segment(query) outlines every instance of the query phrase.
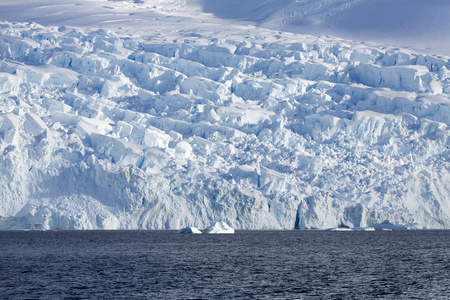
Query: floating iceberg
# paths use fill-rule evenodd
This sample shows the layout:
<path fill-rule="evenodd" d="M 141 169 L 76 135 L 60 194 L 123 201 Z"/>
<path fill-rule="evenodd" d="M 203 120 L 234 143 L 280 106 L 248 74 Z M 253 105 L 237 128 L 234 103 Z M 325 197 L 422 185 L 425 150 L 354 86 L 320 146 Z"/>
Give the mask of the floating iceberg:
<path fill-rule="evenodd" d="M 212 234 L 232 234 L 235 232 L 233 228 L 232 228 L 224 222 L 216 222 L 215 224 L 210 226 L 205 229 L 205 233 Z"/>
<path fill-rule="evenodd" d="M 195 227 L 188 227 L 190 226 L 183 228 L 177 231 L 177 233 L 182 234 L 202 234 L 202 232 L 198 229 Z"/>
<path fill-rule="evenodd" d="M 353 229 L 352 228 L 342 227 L 337 227 L 335 228 L 331 228 L 325 230 L 327 231 L 353 231 Z"/>
<path fill-rule="evenodd" d="M 353 231 L 375 231 L 375 228 L 371 227 L 356 227 L 351 229 L 353 229 Z"/>
<path fill-rule="evenodd" d="M 371 226 L 365 227 L 355 227 L 351 228 L 345 227 L 339 227 L 326 229 L 326 231 L 383 231 L 404 230 L 410 230 L 419 229 L 418 225 L 414 223 L 410 224 L 392 223 L 388 221 L 390 220 L 386 220 L 380 223 L 372 224 Z"/>
<path fill-rule="evenodd" d="M 378 231 L 379 230 L 383 231 L 402 230 L 407 230 L 418 229 L 418 228 L 417 224 L 406 224 L 392 223 L 388 221 L 390 220 L 386 220 L 381 223 L 373 224 L 372 223 L 371 227 Z"/>

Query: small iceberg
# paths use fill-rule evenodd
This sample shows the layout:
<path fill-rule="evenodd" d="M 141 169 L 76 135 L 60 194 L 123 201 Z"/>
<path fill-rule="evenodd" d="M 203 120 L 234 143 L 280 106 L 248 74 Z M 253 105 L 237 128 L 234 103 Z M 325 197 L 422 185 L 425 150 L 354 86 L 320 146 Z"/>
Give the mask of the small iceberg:
<path fill-rule="evenodd" d="M 375 231 L 375 228 L 371 227 L 358 227 L 350 228 L 342 227 L 339 227 L 335 228 L 331 228 L 324 230 L 327 231 Z"/>
<path fill-rule="evenodd" d="M 372 227 L 376 230 L 384 231 L 401 230 L 411 230 L 418 229 L 418 228 L 417 224 L 413 223 L 409 224 L 392 223 L 388 221 L 390 220 L 386 220 L 381 223 L 373 224 L 370 226 Z"/>
<path fill-rule="evenodd" d="M 375 228 L 371 227 L 354 227 L 356 228 L 351 228 L 355 231 L 375 231 Z"/>
<path fill-rule="evenodd" d="M 354 231 L 350 228 L 344 227 L 337 227 L 335 228 L 331 228 L 324 230 L 327 231 Z"/>
<path fill-rule="evenodd" d="M 184 234 L 202 234 L 202 232 L 198 229 L 194 227 L 186 227 L 184 228 L 183 228 L 177 231 L 177 233 Z"/>
<path fill-rule="evenodd" d="M 205 233 L 212 234 L 231 234 L 235 233 L 234 229 L 232 228 L 224 222 L 216 222 L 215 224 L 210 226 L 205 229 Z"/>

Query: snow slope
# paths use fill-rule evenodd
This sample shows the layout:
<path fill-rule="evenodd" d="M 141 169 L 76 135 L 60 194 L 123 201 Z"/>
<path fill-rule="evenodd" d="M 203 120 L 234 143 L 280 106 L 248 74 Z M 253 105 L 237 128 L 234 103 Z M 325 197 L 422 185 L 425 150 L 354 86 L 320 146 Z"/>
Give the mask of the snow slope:
<path fill-rule="evenodd" d="M 209 13 L 221 6 L 208 6 L 200 1 L 68 1 L 63 6 L 49 0 L 16 5 L 11 1 L 1 1 L 0 37 L 0 228 L 20 229 L 113 229 L 122 228 L 177 229 L 191 225 L 201 228 L 222 220 L 237 229 L 365 227 L 388 220 L 397 223 L 417 223 L 418 228 L 448 228 L 450 224 L 450 98 L 450 63 L 448 57 L 330 37 L 319 37 L 255 27 L 255 23 L 272 24 L 284 7 L 307 5 L 302 2 L 264 2 L 249 13 L 236 9 L 239 22 L 229 22 L 231 9 L 220 16 Z M 323 1 L 330 4 L 354 6 L 353 2 Z"/>
<path fill-rule="evenodd" d="M 2 0 L 0 4 L 0 20 L 16 22 L 34 22 L 45 25 L 88 26 L 144 34 L 157 28 L 157 32 L 161 33 L 161 27 L 179 31 L 181 22 L 184 30 L 204 31 L 211 29 L 216 33 L 232 26 L 231 24 L 254 25 L 274 30 L 287 31 L 303 34 L 335 36 L 347 39 L 368 42 L 375 42 L 424 51 L 429 53 L 450 55 L 450 2 L 446 0 L 330 0 L 227 0 L 124 0 L 65 0 L 63 4 L 54 0 L 24 1 Z"/>
<path fill-rule="evenodd" d="M 204 10 L 223 18 L 248 21 L 271 29 L 319 35 L 331 35 L 354 40 L 376 42 L 443 54 L 450 55 L 449 45 L 450 41 L 450 2 L 445 0 L 322 0 L 288 0 L 276 1 L 272 0 L 260 1 L 254 0 L 246 1 L 232 0 L 228 1 L 214 0 L 203 0 L 202 4 Z"/>

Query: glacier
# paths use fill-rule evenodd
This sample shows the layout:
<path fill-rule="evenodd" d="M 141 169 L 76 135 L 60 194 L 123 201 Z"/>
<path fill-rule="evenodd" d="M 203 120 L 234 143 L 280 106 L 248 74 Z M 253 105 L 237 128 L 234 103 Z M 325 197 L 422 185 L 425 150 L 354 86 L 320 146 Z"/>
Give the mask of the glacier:
<path fill-rule="evenodd" d="M 237 229 L 291 229 L 364 228 L 387 221 L 397 224 L 415 224 L 416 228 L 450 228 L 450 59 L 445 56 L 330 37 L 319 37 L 246 26 L 215 34 L 203 31 L 187 32 L 180 30 L 167 36 L 132 35 L 119 30 L 1 21 L 0 30 L 0 229 L 177 229 L 189 226 L 203 228 L 222 220 Z"/>

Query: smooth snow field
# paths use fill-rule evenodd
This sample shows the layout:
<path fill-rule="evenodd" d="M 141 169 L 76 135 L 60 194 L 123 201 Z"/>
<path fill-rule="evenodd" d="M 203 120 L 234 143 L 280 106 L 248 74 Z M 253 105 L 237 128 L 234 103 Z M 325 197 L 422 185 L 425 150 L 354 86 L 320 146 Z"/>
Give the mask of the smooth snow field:
<path fill-rule="evenodd" d="M 445 228 L 450 228 L 450 57 L 450 1 L 387 0 L 261 1 L 175 0 L 109 1 L 105 0 L 21 1 L 2 0 L 0 4 L 0 229 L 177 229 L 195 227 L 203 230 L 216 222 L 225 222 L 235 229 L 324 229 L 333 228 L 376 229 Z"/>

